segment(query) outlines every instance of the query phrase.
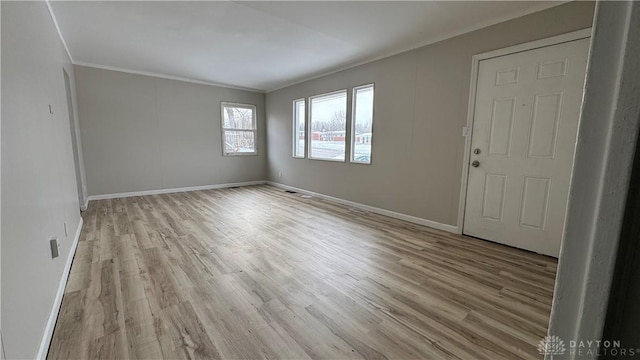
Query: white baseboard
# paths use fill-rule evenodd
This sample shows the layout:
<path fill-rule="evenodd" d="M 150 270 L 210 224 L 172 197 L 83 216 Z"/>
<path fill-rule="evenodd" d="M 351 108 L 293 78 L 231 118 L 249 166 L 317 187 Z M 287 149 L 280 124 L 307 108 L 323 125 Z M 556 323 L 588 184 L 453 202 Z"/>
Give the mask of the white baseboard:
<path fill-rule="evenodd" d="M 328 200 L 348 206 L 364 210 L 413 223 L 453 233 L 458 233 L 458 228 L 455 226 L 441 223 L 417 217 L 396 212 L 371 206 L 323 194 L 275 182 L 267 181 L 266 183 L 273 186 L 287 190 L 290 190 L 314 196 L 320 198 Z"/>
<path fill-rule="evenodd" d="M 266 180 L 261 180 L 257 181 L 251 181 L 247 182 L 231 183 L 210 185 L 187 187 L 151 190 L 134 192 L 118 193 L 112 194 L 94 195 L 88 196 L 88 201 L 108 199 L 123 198 L 129 197 L 151 195 L 172 193 L 193 191 L 226 188 L 233 187 L 237 187 L 266 184 Z"/>
<path fill-rule="evenodd" d="M 88 208 L 89 199 L 88 196 L 85 200 L 84 204 L 80 204 L 82 205 L 80 207 L 81 211 L 86 211 Z"/>
<path fill-rule="evenodd" d="M 80 221 L 65 265 L 54 302 L 44 333 L 37 355 L 37 359 L 46 359 L 48 351 L 59 312 L 61 306 L 64 293 L 74 257 L 82 229 L 83 225 L 83 220 L 80 216 Z"/>
<path fill-rule="evenodd" d="M 299 188 L 270 181 L 257 181 L 211 185 L 168 189 L 112 194 L 89 196 L 87 201 L 137 196 L 172 193 L 201 190 L 268 184 L 272 186 L 284 189 L 306 194 L 348 206 L 365 210 L 375 213 L 444 231 L 456 233 L 458 227 L 412 216 L 363 204 Z M 37 355 L 37 359 L 45 359 L 47 355 L 66 286 L 74 256 L 76 251 L 83 224 L 83 219 L 81 218 L 77 229 L 74 240 L 71 247 L 54 302 Z"/>

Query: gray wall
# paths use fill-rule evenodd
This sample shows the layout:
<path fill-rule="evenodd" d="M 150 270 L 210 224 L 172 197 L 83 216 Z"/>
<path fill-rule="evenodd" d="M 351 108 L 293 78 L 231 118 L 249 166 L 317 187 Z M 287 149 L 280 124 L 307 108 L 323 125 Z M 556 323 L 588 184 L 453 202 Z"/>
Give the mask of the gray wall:
<path fill-rule="evenodd" d="M 80 218 L 63 71 L 64 66 L 73 81 L 73 68 L 64 50 L 46 6 L 45 2 L 2 2 L 1 23 L 2 122 L 1 145 L 1 171 L 2 225 L 1 274 L 2 292 L 1 299 L 2 335 L 7 358 L 34 358 L 38 350 L 54 301 Z M 48 240 L 54 236 L 60 239 L 61 247 L 60 256 L 52 260 Z M 69 236 L 64 235 L 64 221 L 68 222 Z M 54 115 L 49 114 L 49 104 L 53 105 Z"/>
<path fill-rule="evenodd" d="M 460 190 L 464 142 L 461 131 L 466 124 L 472 55 L 589 27 L 592 23 L 594 3 L 574 2 L 476 31 L 388 58 L 268 93 L 266 99 L 268 134 L 268 178 L 273 181 L 356 202 L 451 225 L 456 225 Z M 375 82 L 375 115 L 371 165 L 351 164 L 292 158 L 292 100 L 350 87 Z"/>
<path fill-rule="evenodd" d="M 266 169 L 266 156 L 264 94 L 254 92 L 217 87 L 80 66 L 75 66 L 75 72 L 81 135 L 89 195 L 96 195 L 264 180 Z M 222 156 L 220 121 L 220 101 L 227 101 L 253 104 L 257 106 L 258 132 L 258 156 Z"/>

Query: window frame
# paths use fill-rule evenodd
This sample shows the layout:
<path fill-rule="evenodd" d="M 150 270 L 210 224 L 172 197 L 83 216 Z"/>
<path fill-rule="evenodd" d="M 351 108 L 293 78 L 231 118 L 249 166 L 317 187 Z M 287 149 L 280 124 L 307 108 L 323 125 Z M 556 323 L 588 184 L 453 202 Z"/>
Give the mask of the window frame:
<path fill-rule="evenodd" d="M 307 114 L 307 103 L 306 98 L 299 98 L 292 101 L 293 106 L 293 110 L 292 137 L 292 154 L 293 158 L 298 159 L 305 159 L 307 156 L 307 144 L 308 140 L 307 131 L 308 127 Z M 297 134 L 298 121 L 297 114 L 297 104 L 301 101 L 304 105 L 303 117 L 305 117 L 304 122 L 304 137 L 305 143 L 303 147 L 301 155 L 296 155 L 297 145 L 298 145 L 296 136 Z"/>
<path fill-rule="evenodd" d="M 350 163 L 364 165 L 371 165 L 372 161 L 373 147 L 371 141 L 371 148 L 369 156 L 369 162 L 354 161 L 355 155 L 355 135 L 356 109 L 357 99 L 356 92 L 361 89 L 372 88 L 373 92 L 372 99 L 372 105 L 371 128 L 371 134 L 373 134 L 374 123 L 375 115 L 375 83 L 369 83 L 367 84 L 360 85 L 352 88 L 352 100 L 351 123 L 351 140 Z"/>
<path fill-rule="evenodd" d="M 347 163 L 347 153 L 349 150 L 349 144 L 347 141 L 348 124 L 349 112 L 348 114 L 349 102 L 349 93 L 348 88 L 342 89 L 325 93 L 309 96 L 307 114 L 308 112 L 306 127 L 308 136 L 306 140 L 307 154 L 307 159 L 311 160 L 324 161 L 338 162 Z M 344 93 L 345 97 L 345 145 L 345 155 L 343 160 L 312 157 L 312 150 L 311 152 L 312 144 L 312 113 L 313 109 L 312 104 L 312 99 Z"/>
<path fill-rule="evenodd" d="M 221 119 L 220 117 L 221 138 L 222 156 L 254 156 L 258 155 L 258 137 L 257 114 L 257 109 L 256 105 L 243 103 L 228 102 L 222 101 L 220 104 L 220 111 Z M 249 129 L 225 128 L 224 121 L 225 111 L 225 107 L 230 107 L 251 109 L 253 114 L 252 118 L 253 128 Z M 226 152 L 225 142 L 226 143 L 226 131 L 243 132 L 253 132 L 254 136 L 254 152 Z"/>

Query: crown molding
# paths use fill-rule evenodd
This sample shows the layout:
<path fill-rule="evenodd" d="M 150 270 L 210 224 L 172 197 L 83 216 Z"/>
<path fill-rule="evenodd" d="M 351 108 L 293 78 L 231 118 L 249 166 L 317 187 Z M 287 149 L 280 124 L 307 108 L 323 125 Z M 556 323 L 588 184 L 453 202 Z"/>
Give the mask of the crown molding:
<path fill-rule="evenodd" d="M 381 55 L 353 64 L 348 65 L 332 70 L 331 70 L 290 82 L 285 85 L 264 91 L 267 93 L 277 91 L 285 88 L 330 75 L 343 71 L 374 62 L 403 53 L 418 49 L 430 45 L 449 39 L 475 31 L 494 25 L 538 12 L 552 8 L 570 2 L 570 1 L 561 0 L 556 2 L 541 2 L 530 8 L 497 18 L 479 23 L 472 26 L 462 28 L 462 29 L 447 33 L 441 36 L 427 40 L 423 42 L 396 50 L 384 53 Z"/>
<path fill-rule="evenodd" d="M 64 47 L 69 58 L 71 63 L 75 62 L 74 61 L 66 42 L 62 34 L 56 18 L 50 4 L 50 0 L 45 0 L 45 3 L 47 7 L 55 27 L 58 35 Z"/>

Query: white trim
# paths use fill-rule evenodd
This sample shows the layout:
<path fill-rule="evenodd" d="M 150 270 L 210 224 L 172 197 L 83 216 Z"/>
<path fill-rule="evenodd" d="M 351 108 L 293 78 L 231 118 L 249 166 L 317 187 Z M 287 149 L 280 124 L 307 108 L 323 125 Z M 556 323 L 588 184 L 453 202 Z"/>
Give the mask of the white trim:
<path fill-rule="evenodd" d="M 502 56 L 535 49 L 583 39 L 591 37 L 592 28 L 583 29 L 563 34 L 547 38 L 521 44 L 516 45 L 479 54 L 473 56 L 479 61 Z"/>
<path fill-rule="evenodd" d="M 262 180 L 258 181 L 253 181 L 233 183 L 220 184 L 199 186 L 163 189 L 151 190 L 132 192 L 108 194 L 96 195 L 92 195 L 88 197 L 88 201 L 131 197 L 138 196 L 152 195 L 173 193 L 193 191 L 204 190 L 217 189 L 233 187 L 239 187 L 265 184 L 266 180 Z"/>
<path fill-rule="evenodd" d="M 264 90 L 224 84 L 200 80 L 193 79 L 185 77 L 161 74 L 152 72 L 133 70 L 117 67 L 85 62 L 77 61 L 72 63 L 75 65 L 100 69 L 104 70 L 121 72 L 125 73 L 158 78 L 186 82 L 196 84 L 240 90 L 264 94 Z"/>
<path fill-rule="evenodd" d="M 462 175 L 456 231 L 459 235 L 463 233 L 464 217 L 464 213 L 466 205 L 466 195 L 468 183 L 468 175 L 473 125 L 475 110 L 475 103 L 477 87 L 477 82 L 479 66 L 480 61 L 521 52 L 578 40 L 591 37 L 591 28 L 587 28 L 581 30 L 509 47 L 479 54 L 473 56 L 472 61 L 471 78 L 468 105 L 467 122 L 463 133 L 466 138 L 465 141 L 462 169 Z"/>
<path fill-rule="evenodd" d="M 221 116 L 220 121 L 221 134 L 222 156 L 245 156 L 258 155 L 258 142 L 257 119 L 257 109 L 256 105 L 250 104 L 220 101 L 220 112 Z M 250 152 L 226 152 L 226 131 L 235 132 L 252 132 L 254 135 L 254 151 Z M 224 125 L 225 108 L 240 108 L 252 110 L 252 129 L 232 128 L 226 128 Z"/>
<path fill-rule="evenodd" d="M 343 199 L 291 186 L 271 181 L 266 181 L 266 184 L 282 189 L 294 191 L 338 203 L 344 205 L 368 211 L 393 218 L 413 223 L 448 232 L 455 233 L 457 229 L 455 226 L 441 223 L 417 217 L 396 212 L 371 206 Z"/>
<path fill-rule="evenodd" d="M 225 101 L 221 101 L 221 106 L 225 106 L 242 108 L 249 109 L 253 110 L 254 112 L 253 120 L 255 125 L 256 120 L 256 116 L 255 112 L 256 110 L 256 105 L 252 104 L 244 103 L 233 102 Z M 233 128 L 228 128 L 234 130 L 236 130 Z"/>
<path fill-rule="evenodd" d="M 390 57 L 406 52 L 414 50 L 465 34 L 507 21 L 545 10 L 570 2 L 565 0 L 551 2 L 541 2 L 535 6 L 524 10 L 467 27 L 460 30 L 453 31 L 444 35 L 413 45 L 396 50 L 384 53 L 381 55 L 373 58 L 325 72 L 300 79 L 272 89 L 267 90 L 264 92 L 269 93 L 309 81 L 334 74 L 343 71 Z"/>
<path fill-rule="evenodd" d="M 62 35 L 61 31 L 56 18 L 50 4 L 50 0 L 45 0 L 45 3 L 47 7 L 55 27 L 58 35 L 64 47 L 69 58 L 71 63 L 74 63 L 73 58 L 70 52 L 66 42 Z"/>
<path fill-rule="evenodd" d="M 345 156 L 343 160 L 335 159 L 312 157 L 312 148 L 313 138 L 312 123 L 313 99 L 324 97 L 327 97 L 344 94 L 345 98 L 345 116 L 349 117 L 347 113 L 349 104 L 349 97 L 348 88 L 338 90 L 319 94 L 308 97 L 308 110 L 307 122 L 305 126 L 307 130 L 306 148 L 307 159 L 311 160 L 324 161 L 339 162 L 344 163 L 348 162 L 347 155 L 347 147 L 348 145 L 346 140 L 348 131 L 346 118 L 345 121 Z"/>
<path fill-rule="evenodd" d="M 389 52 L 384 53 L 377 57 L 333 70 L 310 76 L 267 90 L 230 85 L 200 80 L 192 79 L 185 77 L 168 75 L 151 72 L 141 71 L 111 66 L 79 61 L 75 62 L 72 57 L 67 45 L 63 37 L 52 9 L 49 3 L 50 0 L 45 0 L 51 16 L 60 38 L 70 59 L 73 64 L 101 69 L 154 77 L 188 82 L 192 83 L 227 88 L 262 93 L 269 93 L 308 81 L 333 74 L 359 66 L 387 58 L 396 55 L 423 47 L 497 24 L 531 14 L 552 8 L 563 4 L 570 1 L 563 0 L 550 3 L 546 2 L 541 2 L 537 5 L 524 10 L 467 27 L 420 43 Z"/>
<path fill-rule="evenodd" d="M 36 359 L 44 359 L 46 358 L 58 316 L 67 282 L 81 233 L 83 225 L 83 218 L 80 216 L 80 221 L 66 262 L 53 305 L 49 318 L 47 322 L 37 355 Z"/>
<path fill-rule="evenodd" d="M 372 152 L 373 152 L 372 142 L 369 143 L 370 147 L 369 162 L 355 161 L 355 135 L 356 137 L 355 130 L 356 125 L 355 123 L 356 119 L 357 91 L 363 89 L 371 88 L 372 92 L 372 103 L 371 130 L 371 134 L 373 134 L 373 126 L 375 114 L 375 83 L 369 83 L 367 84 L 360 85 L 352 88 L 351 105 L 351 113 L 350 144 L 350 148 L 349 163 L 356 164 L 367 165 L 371 165 Z"/>
<path fill-rule="evenodd" d="M 89 198 L 87 197 L 85 197 L 85 201 L 84 202 L 80 207 L 81 211 L 86 211 L 88 208 Z"/>
<path fill-rule="evenodd" d="M 198 84 L 227 88 L 262 93 L 269 93 L 308 81 L 326 76 L 383 59 L 406 52 L 410 51 L 481 29 L 497 24 L 531 14 L 552 8 L 568 2 L 567 0 L 556 1 L 551 3 L 543 2 L 522 11 L 503 16 L 471 26 L 445 34 L 441 36 L 413 45 L 396 50 L 384 53 L 377 57 L 333 70 L 310 76 L 267 90 L 223 84 L 178 76 L 168 75 L 158 73 L 134 70 L 123 68 L 79 61 L 74 61 L 63 37 L 52 9 L 49 3 L 50 0 L 45 0 L 51 16 L 60 38 L 70 59 L 73 64 L 83 66 L 134 74 L 188 82 Z"/>
<path fill-rule="evenodd" d="M 296 159 L 302 159 L 306 158 L 306 153 L 307 149 L 306 144 L 308 137 L 306 133 L 307 124 L 306 113 L 307 102 L 305 97 L 297 99 L 294 99 L 292 103 L 293 105 L 293 110 L 292 119 L 293 117 L 292 126 L 292 157 Z M 298 120 L 297 103 L 303 102 L 304 106 L 303 115 L 305 117 L 304 121 L 305 127 L 305 131 L 304 136 L 305 144 L 303 148 L 303 154 L 300 156 L 296 155 L 296 152 L 299 138 L 297 138 L 298 130 L 297 131 Z"/>

